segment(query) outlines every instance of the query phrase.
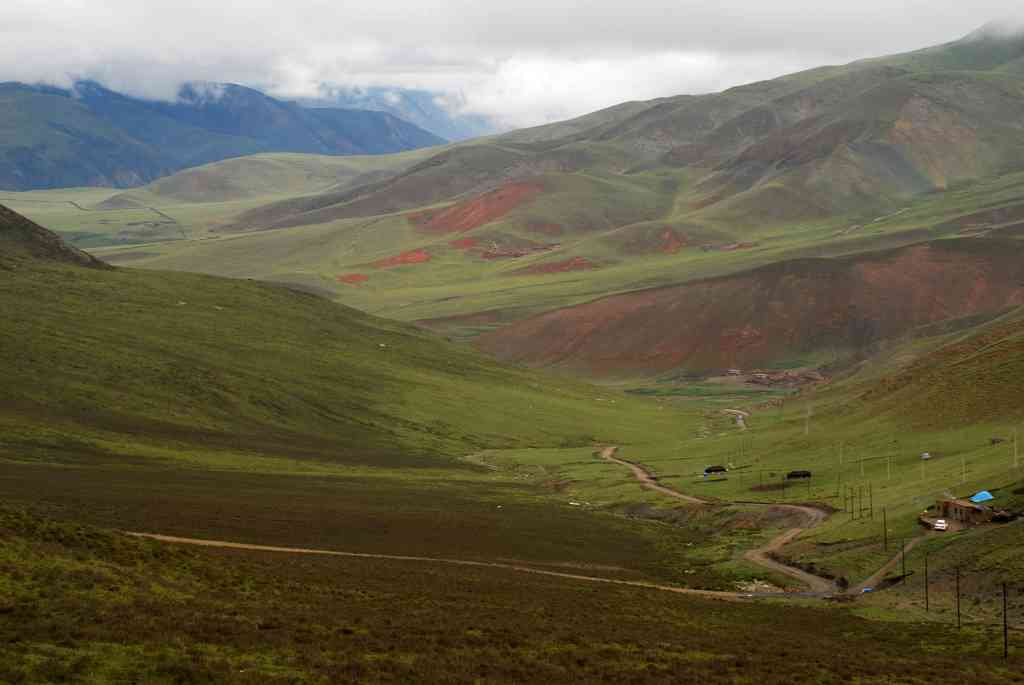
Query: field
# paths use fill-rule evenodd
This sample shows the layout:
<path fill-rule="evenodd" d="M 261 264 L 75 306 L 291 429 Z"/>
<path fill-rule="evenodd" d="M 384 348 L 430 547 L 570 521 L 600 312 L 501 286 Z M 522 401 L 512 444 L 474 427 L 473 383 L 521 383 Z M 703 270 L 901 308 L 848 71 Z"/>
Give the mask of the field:
<path fill-rule="evenodd" d="M 1020 683 L 1017 657 L 1005 663 L 984 630 L 945 631 L 911 623 L 894 632 L 891 624 L 857 617 L 847 610 L 734 603 L 668 597 L 648 590 L 589 585 L 567 580 L 510 575 L 503 571 L 260 554 L 240 552 L 194 552 L 126 538 L 86 526 L 58 523 L 5 507 L 1 514 L 0 635 L 7 646 L 0 657 L 0 678 L 11 682 L 143 680 L 147 682 L 320 683 L 357 680 L 363 682 L 545 682 L 583 679 L 589 682 L 678 682 L 680 678 L 719 683 L 917 682 L 970 673 L 995 683 Z"/>

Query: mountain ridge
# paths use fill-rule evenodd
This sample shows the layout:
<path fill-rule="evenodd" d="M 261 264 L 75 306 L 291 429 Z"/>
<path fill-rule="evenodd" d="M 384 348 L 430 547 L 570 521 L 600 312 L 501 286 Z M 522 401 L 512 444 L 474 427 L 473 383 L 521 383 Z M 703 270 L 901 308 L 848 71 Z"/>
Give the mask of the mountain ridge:
<path fill-rule="evenodd" d="M 264 152 L 300 152 L 322 154 L 382 154 L 438 145 L 446 141 L 388 113 L 334 108 L 307 109 L 295 103 L 278 100 L 256 90 L 232 84 L 185 84 L 174 102 L 139 99 L 118 93 L 92 81 L 79 81 L 70 90 L 10 82 L 0 84 L 0 189 L 17 190 L 78 186 L 135 187 L 183 169 L 221 160 Z"/>

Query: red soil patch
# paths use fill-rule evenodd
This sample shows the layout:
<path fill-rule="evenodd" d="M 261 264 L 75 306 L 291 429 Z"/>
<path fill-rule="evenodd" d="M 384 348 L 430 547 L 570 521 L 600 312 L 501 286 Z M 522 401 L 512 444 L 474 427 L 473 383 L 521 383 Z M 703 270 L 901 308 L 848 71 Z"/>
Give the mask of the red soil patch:
<path fill-rule="evenodd" d="M 346 284 L 357 284 L 369 280 L 369 276 L 364 274 L 344 274 L 337 277 L 338 282 Z"/>
<path fill-rule="evenodd" d="M 825 349 L 868 354 L 881 342 L 899 337 L 908 330 L 961 317 L 993 314 L 1024 303 L 1024 264 L 1013 241 L 964 239 L 941 241 L 885 252 L 842 258 L 793 260 L 730 276 L 617 295 L 535 316 L 479 337 L 475 345 L 503 359 L 540 365 L 562 364 L 594 374 L 632 375 L 684 368 L 690 371 L 719 371 L 729 368 L 751 368 Z M 557 264 L 534 266 L 531 273 L 543 268 L 558 270 Z"/>
<path fill-rule="evenodd" d="M 583 257 L 574 257 L 568 260 L 536 265 L 515 272 L 521 274 L 541 274 L 562 273 L 576 271 L 597 269 L 598 265 Z"/>
<path fill-rule="evenodd" d="M 517 207 L 529 201 L 543 190 L 540 185 L 524 182 L 507 183 L 496 189 L 437 213 L 422 213 L 410 216 L 409 220 L 423 230 L 432 233 L 459 233 L 469 231 L 493 221 L 505 215 Z"/>
<path fill-rule="evenodd" d="M 553 250 L 560 246 L 559 244 L 552 244 L 548 245 L 533 245 L 521 247 L 512 247 L 501 249 L 493 249 L 482 252 L 480 256 L 485 259 L 489 260 L 518 258 L 534 254 L 546 252 Z"/>
<path fill-rule="evenodd" d="M 449 242 L 449 246 L 456 249 L 469 249 L 477 246 L 479 242 L 476 238 L 463 238 Z"/>
<path fill-rule="evenodd" d="M 395 267 L 405 265 L 422 263 L 430 261 L 432 257 L 426 250 L 419 249 L 405 252 L 398 255 L 373 262 L 371 266 L 378 269 Z"/>
<path fill-rule="evenodd" d="M 687 245 L 687 241 L 686 237 L 679 234 L 671 229 L 667 228 L 660 234 L 661 246 L 661 251 L 668 254 L 674 254 Z"/>

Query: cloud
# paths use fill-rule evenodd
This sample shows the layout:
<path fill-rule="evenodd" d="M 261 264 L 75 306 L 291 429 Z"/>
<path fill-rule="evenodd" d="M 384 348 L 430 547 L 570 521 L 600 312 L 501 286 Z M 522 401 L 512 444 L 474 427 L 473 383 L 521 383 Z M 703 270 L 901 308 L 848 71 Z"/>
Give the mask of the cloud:
<path fill-rule="evenodd" d="M 323 83 L 345 86 L 394 86 L 429 89 L 465 111 L 487 114 L 511 125 L 529 125 L 569 117 L 622 101 L 712 90 L 808 67 L 917 48 L 958 38 L 992 18 L 1007 17 L 1001 26 L 1024 23 L 1017 0 L 903 1 L 720 0 L 714 3 L 679 0 L 588 1 L 380 0 L 370 3 L 347 0 L 223 0 L 217 3 L 182 3 L 178 0 L 5 0 L 0 6 L 0 79 L 68 85 L 75 78 L 94 78 L 113 88 L 152 98 L 174 98 L 183 81 L 230 81 L 263 88 L 284 96 L 316 95 Z"/>

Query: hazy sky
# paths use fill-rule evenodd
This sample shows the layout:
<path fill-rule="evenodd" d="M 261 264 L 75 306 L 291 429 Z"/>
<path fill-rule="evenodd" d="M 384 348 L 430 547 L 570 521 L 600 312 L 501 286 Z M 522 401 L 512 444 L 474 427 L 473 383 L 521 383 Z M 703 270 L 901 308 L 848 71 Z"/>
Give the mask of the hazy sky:
<path fill-rule="evenodd" d="M 572 2 L 561 0 L 218 0 L 0 0 L 0 79 L 67 84 L 72 77 L 95 78 L 116 89 L 153 97 L 172 97 L 184 80 L 230 81 L 263 88 L 282 96 L 314 95 L 318 84 L 415 86 L 450 94 L 467 109 L 519 126 L 566 118 L 627 100 L 713 90 L 818 65 L 907 50 L 953 40 L 994 19 L 1023 17 L 1020 0 L 631 0 Z"/>

